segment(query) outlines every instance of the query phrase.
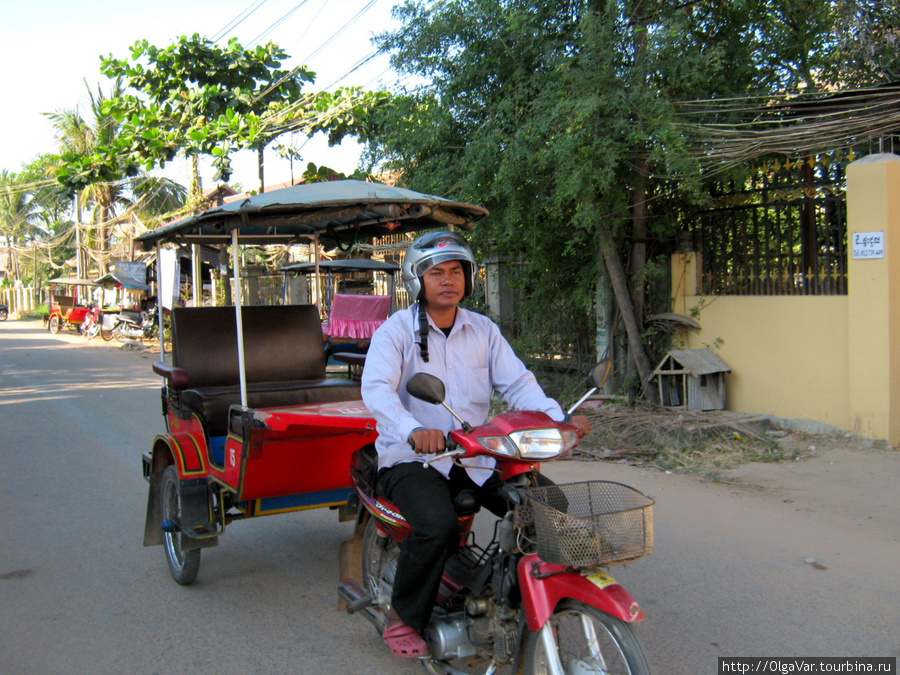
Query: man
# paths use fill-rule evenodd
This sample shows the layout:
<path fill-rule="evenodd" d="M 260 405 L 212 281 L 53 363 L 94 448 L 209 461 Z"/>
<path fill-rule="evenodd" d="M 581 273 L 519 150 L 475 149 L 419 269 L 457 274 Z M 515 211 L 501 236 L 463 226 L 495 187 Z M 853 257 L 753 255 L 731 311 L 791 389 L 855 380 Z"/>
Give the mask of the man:
<path fill-rule="evenodd" d="M 401 277 L 415 305 L 394 315 L 373 335 L 362 377 L 362 399 L 377 421 L 378 493 L 396 505 L 412 527 L 412 534 L 403 540 L 383 639 L 394 654 L 403 657 L 424 657 L 428 650 L 421 633 L 428 623 L 446 560 L 458 546 L 460 530 L 452 499 L 462 490 L 472 490 L 482 505 L 500 516 L 506 511 L 492 457 L 467 460 L 465 470 L 446 457 L 423 469 L 424 456 L 443 452 L 446 434 L 459 425 L 446 409 L 414 399 L 405 391 L 406 383 L 417 371 L 433 374 L 446 384 L 446 403 L 471 425 L 486 423 L 492 390 L 497 391 L 512 409 L 543 411 L 558 422 L 566 418 L 558 403 L 548 398 L 490 319 L 457 306 L 472 293 L 477 265 L 465 238 L 451 231 L 426 234 L 413 242 L 402 264 Z M 590 430 L 589 421 L 583 416 L 573 416 L 570 421 L 581 437 Z"/>

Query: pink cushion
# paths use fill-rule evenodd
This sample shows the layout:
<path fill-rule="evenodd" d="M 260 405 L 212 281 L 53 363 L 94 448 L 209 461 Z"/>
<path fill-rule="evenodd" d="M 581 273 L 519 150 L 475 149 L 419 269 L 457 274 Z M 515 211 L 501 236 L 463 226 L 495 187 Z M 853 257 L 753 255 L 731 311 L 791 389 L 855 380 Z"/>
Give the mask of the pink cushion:
<path fill-rule="evenodd" d="M 391 297 L 378 295 L 357 295 L 335 294 L 333 298 L 329 320 L 325 333 L 331 337 L 340 338 L 367 339 L 371 338 L 377 328 L 387 319 L 390 308 Z"/>

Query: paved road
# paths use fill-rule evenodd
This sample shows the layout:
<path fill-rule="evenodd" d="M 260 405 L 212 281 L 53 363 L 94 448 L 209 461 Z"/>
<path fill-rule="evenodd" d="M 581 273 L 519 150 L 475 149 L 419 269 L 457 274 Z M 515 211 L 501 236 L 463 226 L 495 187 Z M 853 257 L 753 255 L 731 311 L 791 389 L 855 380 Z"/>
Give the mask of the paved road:
<path fill-rule="evenodd" d="M 350 531 L 331 511 L 314 511 L 232 524 L 218 548 L 204 551 L 199 579 L 192 587 L 179 587 L 169 577 L 161 547 L 141 547 L 146 487 L 140 473 L 140 456 L 163 426 L 151 355 L 130 353 L 98 341 L 87 344 L 80 336 L 48 334 L 38 322 L 7 321 L 0 332 L 0 673 L 300 673 L 399 675 L 422 672 L 418 665 L 391 658 L 367 622 L 336 611 L 337 548 Z M 651 473 L 620 465 L 561 462 L 547 472 L 559 481 L 607 478 L 632 484 L 656 497 L 656 552 L 649 558 L 612 572 L 643 604 L 649 620 L 636 628 L 656 673 L 715 673 L 717 656 L 795 656 L 897 655 L 900 651 L 900 611 L 898 607 L 900 542 L 894 521 L 882 533 L 730 486 L 700 484 L 685 477 Z M 823 562 L 824 571 L 803 562 L 808 556 Z"/>

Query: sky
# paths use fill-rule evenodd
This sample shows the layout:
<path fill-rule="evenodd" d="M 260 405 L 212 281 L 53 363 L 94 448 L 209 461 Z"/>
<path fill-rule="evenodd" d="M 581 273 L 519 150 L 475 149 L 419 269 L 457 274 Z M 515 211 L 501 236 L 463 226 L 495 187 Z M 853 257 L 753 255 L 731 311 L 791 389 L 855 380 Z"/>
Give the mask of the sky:
<path fill-rule="evenodd" d="M 391 8 L 395 0 L 104 0 L 79 3 L 68 0 L 29 0 L 6 3 L 0 28 L 0 89 L 3 93 L 3 104 L 0 108 L 0 169 L 18 172 L 24 163 L 43 153 L 57 151 L 52 125 L 43 113 L 77 108 L 84 116 L 91 116 L 85 80 L 95 93 L 98 85 L 107 92 L 111 84 L 100 72 L 100 56 L 112 54 L 118 60 L 130 57 L 129 47 L 142 38 L 159 47 L 169 46 L 180 36 L 198 33 L 223 45 L 233 36 L 246 48 L 273 41 L 292 57 L 281 65 L 283 69 L 303 64 L 317 74 L 314 89 L 333 89 L 339 86 L 361 86 L 365 89 L 391 89 L 398 80 L 385 55 L 379 55 L 352 72 L 355 66 L 375 51 L 370 37 L 392 27 Z M 301 163 L 294 162 L 294 175 L 299 175 L 310 161 L 348 174 L 356 168 L 361 147 L 351 140 L 331 149 L 321 134 L 309 140 L 300 134 L 290 140 L 296 145 L 304 144 Z M 255 155 L 249 151 L 234 155 L 232 181 L 252 190 L 258 183 Z M 266 183 L 271 185 L 291 179 L 291 165 L 270 151 L 266 155 Z M 189 183 L 186 163 L 178 159 L 167 166 L 164 175 L 185 185 Z M 203 166 L 204 189 L 212 186 L 212 170 Z"/>

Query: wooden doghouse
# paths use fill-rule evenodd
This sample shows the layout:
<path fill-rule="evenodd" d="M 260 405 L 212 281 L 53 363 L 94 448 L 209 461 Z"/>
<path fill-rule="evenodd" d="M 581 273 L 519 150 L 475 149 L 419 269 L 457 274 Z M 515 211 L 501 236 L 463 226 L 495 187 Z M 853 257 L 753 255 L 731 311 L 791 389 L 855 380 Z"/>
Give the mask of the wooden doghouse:
<path fill-rule="evenodd" d="M 661 403 L 665 406 L 674 407 L 682 407 L 695 410 L 719 410 L 725 408 L 726 397 L 725 374 L 730 373 L 730 369 L 711 349 L 699 349 L 695 350 L 671 350 L 653 372 L 653 376 L 657 378 Z"/>

